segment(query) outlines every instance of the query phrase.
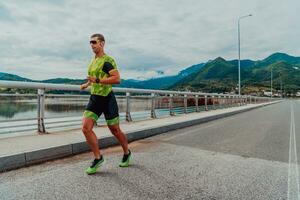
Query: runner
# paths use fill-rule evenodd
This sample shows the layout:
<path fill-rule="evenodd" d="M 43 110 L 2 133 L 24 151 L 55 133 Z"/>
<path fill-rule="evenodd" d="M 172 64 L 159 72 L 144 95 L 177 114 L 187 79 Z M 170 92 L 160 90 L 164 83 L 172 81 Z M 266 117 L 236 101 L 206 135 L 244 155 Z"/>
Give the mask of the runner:
<path fill-rule="evenodd" d="M 117 101 L 112 90 L 112 84 L 120 84 L 120 76 L 114 59 L 107 55 L 104 51 L 105 40 L 103 34 L 93 34 L 90 40 L 90 44 L 95 56 L 91 61 L 88 68 L 88 73 L 87 82 L 79 87 L 83 90 L 90 86 L 91 86 L 91 94 L 89 102 L 83 115 L 83 123 L 82 130 L 85 136 L 87 142 L 93 153 L 95 158 L 90 167 L 87 168 L 86 173 L 88 174 L 92 174 L 96 173 L 98 167 L 99 167 L 104 163 L 104 159 L 99 149 L 98 140 L 93 130 L 94 125 L 103 112 L 108 127 L 113 135 L 117 138 L 123 149 L 124 153 L 122 161 L 119 164 L 120 167 L 128 167 L 131 159 L 131 153 L 128 147 L 128 143 L 126 135 L 122 131 L 119 126 L 119 117 Z"/>

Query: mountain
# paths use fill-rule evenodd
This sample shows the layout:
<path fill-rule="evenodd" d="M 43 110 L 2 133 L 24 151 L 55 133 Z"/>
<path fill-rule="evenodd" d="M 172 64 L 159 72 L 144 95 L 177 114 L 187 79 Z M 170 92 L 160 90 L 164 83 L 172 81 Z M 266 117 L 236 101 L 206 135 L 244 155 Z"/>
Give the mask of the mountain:
<path fill-rule="evenodd" d="M 121 87 L 137 88 L 150 89 L 165 89 L 171 86 L 177 82 L 190 75 L 199 71 L 205 64 L 206 63 L 201 63 L 189 67 L 181 71 L 176 75 L 172 76 L 167 76 L 158 78 L 154 78 L 142 81 L 132 80 L 122 80 L 120 85 L 118 86 Z"/>
<path fill-rule="evenodd" d="M 199 63 L 201 64 L 194 65 L 185 69 L 181 71 L 176 75 L 172 76 L 167 76 L 158 78 L 154 78 L 142 81 L 131 79 L 126 80 L 122 79 L 120 84 L 115 86 L 120 87 L 133 88 L 154 89 L 160 89 L 167 88 L 189 75 L 198 71 L 200 71 L 198 70 L 206 64 L 204 63 Z M 39 82 L 47 83 L 66 84 L 80 84 L 84 82 L 84 80 L 82 79 L 76 79 L 60 78 L 50 79 L 39 81 L 28 79 L 15 75 L 3 73 L 0 72 L 0 80 L 26 81 Z M 163 71 L 158 71 L 158 75 L 159 74 L 163 75 Z"/>
<path fill-rule="evenodd" d="M 240 64 L 243 68 L 250 68 L 254 66 L 256 62 L 251 60 L 242 60 L 241 59 Z M 238 66 L 238 60 L 232 60 L 227 62 L 229 62 L 229 63 L 233 65 Z"/>
<path fill-rule="evenodd" d="M 267 63 L 272 63 L 276 62 L 281 61 L 285 62 L 289 64 L 300 64 L 300 57 L 297 57 L 291 56 L 287 54 L 283 53 L 277 53 L 279 52 L 275 53 L 271 55 L 263 60 L 262 61 L 262 62 Z"/>
<path fill-rule="evenodd" d="M 281 53 L 274 53 L 262 61 L 242 60 L 241 63 L 241 78 L 242 92 L 248 92 L 247 93 L 256 91 L 260 89 L 265 90 L 270 88 L 270 83 L 271 71 L 273 71 L 273 87 L 279 91 L 281 84 L 287 90 L 294 93 L 298 90 L 300 90 L 300 58 Z M 209 62 L 196 73 L 188 76 L 172 86 L 168 89 L 181 90 L 201 91 L 208 92 L 236 92 L 238 80 L 238 60 L 227 61 L 220 57 L 219 57 L 214 60 Z"/>
<path fill-rule="evenodd" d="M 56 78 L 54 79 L 49 79 L 41 81 L 39 82 L 47 83 L 62 84 L 78 84 L 78 85 L 83 83 L 86 81 L 83 79 L 76 79 L 60 78 Z"/>
<path fill-rule="evenodd" d="M 0 72 L 0 80 L 16 81 L 33 81 L 30 79 L 24 78 L 17 75 L 10 74 L 6 73 Z"/>
<path fill-rule="evenodd" d="M 235 86 L 237 79 L 237 69 L 234 65 L 222 58 L 219 57 L 209 62 L 196 73 L 191 74 L 170 88 L 170 89 L 189 90 L 197 91 L 198 90 L 210 91 L 221 92 L 218 90 L 224 90 L 224 85 L 228 90 Z M 226 83 L 226 87 L 225 84 L 223 84 Z"/>
<path fill-rule="evenodd" d="M 197 72 L 207 63 L 202 63 L 194 65 L 193 65 L 181 71 L 180 71 L 178 75 L 182 77 L 188 76 L 189 75 Z"/>
<path fill-rule="evenodd" d="M 230 60 L 228 61 L 221 57 L 219 57 L 206 63 L 197 64 L 189 67 L 181 71 L 176 75 L 150 79 L 142 81 L 132 79 L 124 80 L 122 79 L 120 84 L 116 87 L 140 88 L 149 89 L 161 89 L 182 90 L 211 92 L 237 92 L 238 74 L 238 60 Z M 270 81 L 271 71 L 273 71 L 273 86 L 275 90 L 279 90 L 281 85 L 283 85 L 284 90 L 293 93 L 296 91 L 300 90 L 300 57 L 296 57 L 283 53 L 275 53 L 262 60 L 255 61 L 251 60 L 241 60 L 241 86 L 242 92 L 249 93 L 265 90 L 269 90 L 270 86 Z M 86 80 L 80 79 L 72 79 L 60 78 L 37 81 L 28 79 L 15 75 L 0 72 L 0 80 L 32 81 L 37 82 L 52 83 L 81 84 Z M 160 72 L 161 76 L 164 72 Z"/>

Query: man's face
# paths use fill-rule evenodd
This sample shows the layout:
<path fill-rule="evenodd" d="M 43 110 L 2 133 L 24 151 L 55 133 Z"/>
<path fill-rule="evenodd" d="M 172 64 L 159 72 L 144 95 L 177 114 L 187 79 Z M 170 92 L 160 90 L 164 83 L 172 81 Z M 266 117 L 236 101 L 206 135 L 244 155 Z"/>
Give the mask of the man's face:
<path fill-rule="evenodd" d="M 95 54 L 96 54 L 101 51 L 103 51 L 104 43 L 104 42 L 99 40 L 97 37 L 94 37 L 90 39 L 90 44 L 92 49 Z"/>

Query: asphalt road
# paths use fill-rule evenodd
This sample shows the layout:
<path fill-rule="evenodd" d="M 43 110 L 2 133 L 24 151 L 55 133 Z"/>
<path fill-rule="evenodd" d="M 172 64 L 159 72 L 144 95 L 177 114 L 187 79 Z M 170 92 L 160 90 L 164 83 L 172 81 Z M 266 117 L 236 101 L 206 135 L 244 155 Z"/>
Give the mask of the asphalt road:
<path fill-rule="evenodd" d="M 117 164 L 121 158 L 121 147 L 108 148 L 103 151 L 106 162 L 96 175 L 88 176 L 84 172 L 92 158 L 90 153 L 83 154 L 42 164 L 0 174 L 0 199 L 116 199 L 140 200 L 145 199 L 242 199 L 299 199 L 299 172 L 298 165 L 300 145 L 300 101 L 284 101 L 284 102 L 264 107 L 215 121 L 170 132 L 157 136 L 134 142 L 130 144 L 133 154 L 133 164 L 128 168 L 119 168 Z"/>

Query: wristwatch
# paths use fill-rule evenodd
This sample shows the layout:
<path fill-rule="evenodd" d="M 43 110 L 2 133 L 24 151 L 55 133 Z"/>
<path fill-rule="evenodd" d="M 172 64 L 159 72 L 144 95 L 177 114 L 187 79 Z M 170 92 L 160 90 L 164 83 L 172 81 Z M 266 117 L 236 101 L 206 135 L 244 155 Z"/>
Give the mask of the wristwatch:
<path fill-rule="evenodd" d="M 96 83 L 100 83 L 100 79 L 98 78 L 96 78 Z"/>

